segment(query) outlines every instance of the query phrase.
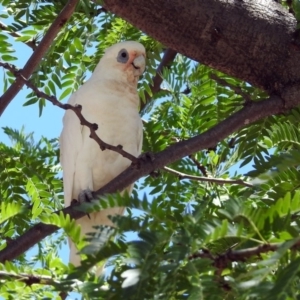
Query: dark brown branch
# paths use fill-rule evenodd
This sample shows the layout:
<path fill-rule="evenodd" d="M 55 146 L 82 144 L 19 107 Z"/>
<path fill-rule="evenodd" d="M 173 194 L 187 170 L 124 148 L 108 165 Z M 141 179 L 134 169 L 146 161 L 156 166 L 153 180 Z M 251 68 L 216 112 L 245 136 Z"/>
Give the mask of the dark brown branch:
<path fill-rule="evenodd" d="M 49 276 L 41 275 L 36 275 L 21 273 L 19 274 L 2 271 L 0 271 L 0 279 L 5 279 L 13 281 L 17 281 L 25 283 L 28 286 L 32 286 L 33 284 L 48 285 L 55 286 L 61 283 L 57 280 L 55 280 Z M 60 292 L 59 295 L 62 299 L 66 299 L 66 298 L 68 294 L 65 292 Z"/>
<path fill-rule="evenodd" d="M 251 102 L 252 100 L 249 94 L 246 93 L 242 91 L 243 90 L 239 87 L 229 83 L 225 80 L 212 73 L 211 75 L 210 73 L 210 78 L 214 80 L 221 85 L 229 87 L 232 90 L 237 94 L 241 96 L 245 101 L 246 102 Z"/>
<path fill-rule="evenodd" d="M 196 176 L 183 173 L 167 167 L 164 167 L 163 170 L 175 175 L 181 180 L 188 179 L 202 182 L 206 182 L 215 183 L 219 185 L 230 184 L 236 184 L 245 186 L 250 187 L 254 187 L 253 185 L 246 182 L 240 179 L 232 180 L 234 179 L 228 179 L 212 178 Z"/>
<path fill-rule="evenodd" d="M 219 269 L 223 269 L 229 266 L 230 263 L 235 262 L 243 262 L 250 258 L 255 256 L 259 256 L 264 253 L 277 251 L 280 247 L 284 246 L 287 242 L 283 242 L 285 243 L 262 244 L 256 247 L 249 248 L 238 250 L 234 250 L 230 249 L 224 253 L 216 255 L 212 254 L 208 249 L 203 249 L 200 251 L 189 256 L 188 259 L 191 260 L 199 258 L 206 258 L 212 260 L 215 267 Z M 298 240 L 294 241 L 289 241 L 291 244 L 289 248 L 291 250 L 300 249 L 300 241 Z"/>
<path fill-rule="evenodd" d="M 69 0 L 63 9 L 51 25 L 49 29 L 39 44 L 34 52 L 31 56 L 22 70 L 22 76 L 28 79 L 35 70 L 53 42 L 53 41 L 58 33 L 72 15 L 74 11 L 79 0 Z M 0 98 L 0 117 L 6 108 L 12 100 L 18 93 L 24 85 L 24 82 L 19 76 L 15 81 Z"/>
<path fill-rule="evenodd" d="M 185 86 L 187 87 L 179 93 L 187 95 L 191 93 L 191 88 L 189 86 Z"/>
<path fill-rule="evenodd" d="M 91 17 L 96 16 L 97 16 L 101 14 L 102 13 L 107 13 L 108 11 L 103 7 L 101 7 L 97 9 L 95 13 L 94 12 L 90 12 L 90 16 L 93 16 Z M 83 13 L 85 13 L 84 11 Z"/>
<path fill-rule="evenodd" d="M 156 75 L 152 78 L 153 83 L 150 87 L 152 94 L 153 95 L 159 92 L 160 90 L 160 86 L 163 80 L 162 75 L 163 69 L 166 67 L 170 66 L 170 65 L 174 60 L 177 54 L 177 52 L 169 48 L 165 50 L 163 57 L 156 71 Z M 140 110 L 142 111 L 147 105 L 151 100 L 152 96 L 147 93 L 146 93 L 144 102 L 141 102 Z"/>
<path fill-rule="evenodd" d="M 22 37 L 22 35 L 17 32 L 14 32 L 10 31 L 9 27 L 3 23 L 1 21 L 0 24 L 0 30 L 5 31 L 7 31 L 8 34 L 13 37 L 16 38 Z M 23 41 L 24 45 L 25 44 L 33 50 L 35 50 L 37 47 L 36 43 L 33 41 Z"/>
<path fill-rule="evenodd" d="M 248 106 L 233 114 L 228 118 L 207 131 L 190 139 L 173 144 L 164 150 L 155 154 L 148 159 L 141 158 L 138 167 L 131 166 L 106 185 L 94 193 L 95 198 L 105 194 L 121 191 L 140 178 L 149 174 L 156 170 L 161 168 L 191 154 L 213 146 L 235 132 L 247 125 L 251 124 L 268 116 L 285 112 L 293 107 L 299 106 L 299 102 L 293 102 L 294 94 L 300 94 L 300 86 L 295 86 L 287 89 L 285 102 L 279 97 L 274 95 L 267 99 L 257 102 L 251 102 Z M 34 226 L 21 236 L 14 240 L 4 249 L 0 251 L 0 262 L 14 259 L 47 236 L 58 230 L 57 226 L 40 223 Z M 73 208 L 79 204 L 76 204 L 61 210 L 76 220 L 82 217 L 86 214 Z"/>
<path fill-rule="evenodd" d="M 98 125 L 94 123 L 91 123 L 84 118 L 81 112 L 82 108 L 80 105 L 76 106 L 73 106 L 69 104 L 64 104 L 60 102 L 53 96 L 48 95 L 41 91 L 31 82 L 23 77 L 21 73 L 17 70 L 15 66 L 7 63 L 0 63 L 0 67 L 1 66 L 8 70 L 18 79 L 28 87 L 34 91 L 37 96 L 45 99 L 49 101 L 54 105 L 59 107 L 65 110 L 72 110 L 76 114 L 80 121 L 80 125 L 87 126 L 90 130 L 90 137 L 96 141 L 100 147 L 102 151 L 106 150 L 106 149 L 114 151 L 133 162 L 133 163 L 137 163 L 138 159 L 134 156 L 127 152 L 123 150 L 121 145 L 115 146 L 106 143 L 100 139 L 96 132 Z"/>
<path fill-rule="evenodd" d="M 299 86 L 289 86 L 284 91 L 284 87 L 298 81 L 300 77 L 299 68 L 300 61 L 298 49 L 291 48 L 292 34 L 296 27 L 296 20 L 273 1 L 242 1 L 234 1 L 230 2 L 205 0 L 201 1 L 188 0 L 184 1 L 174 0 L 171 5 L 166 1 L 132 0 L 130 6 L 122 0 L 105 0 L 105 7 L 113 12 L 118 14 L 168 46 L 194 59 L 268 90 L 280 92 L 284 100 L 279 95 L 273 95 L 268 99 L 258 102 L 253 102 L 206 132 L 188 140 L 179 142 L 154 155 L 154 159 L 141 161 L 139 168 L 130 167 L 101 189 L 93 194 L 97 196 L 122 190 L 136 180 L 181 158 L 216 145 L 231 134 L 247 125 L 272 115 L 282 113 L 300 104 L 299 98 L 300 90 Z M 0 261 L 12 260 L 45 237 L 59 229 L 55 226 L 40 223 L 12 242 L 0 252 Z M 76 211 L 73 207 L 67 207 L 62 211 L 77 219 L 83 216 L 83 212 Z M 249 252 L 244 255 L 257 255 L 257 249 Z M 261 9 L 260 14 L 254 13 L 257 8 Z M 235 251 L 235 260 L 241 259 Z M 224 14 L 226 8 L 230 13 Z M 253 25 L 250 32 L 249 24 Z M 194 17 L 190 18 L 192 11 Z M 222 14 L 223 18 L 217 18 Z M 277 63 L 282 60 L 282 64 Z"/>
<path fill-rule="evenodd" d="M 299 105 L 300 85 L 295 84 L 287 87 L 282 93 L 282 98 L 276 95 L 272 95 L 267 99 L 256 102 L 252 102 L 248 105 L 235 113 L 212 128 L 201 134 L 187 140 L 173 144 L 164 150 L 149 157 L 145 156 L 139 160 L 138 167 L 131 166 L 124 171 L 114 179 L 93 194 L 95 198 L 105 194 L 112 193 L 123 190 L 138 179 L 151 173 L 186 156 L 188 156 L 194 153 L 214 146 L 214 145 L 245 126 L 272 115 L 284 113 Z M 12 242 L 4 249 L 0 251 L 0 262 L 14 259 L 47 236 L 58 230 L 57 226 L 40 223 L 34 226 L 21 236 Z M 71 218 L 78 219 L 86 214 L 73 208 L 79 204 L 76 205 L 68 207 L 62 210 L 65 214 L 69 214 Z"/>
<path fill-rule="evenodd" d="M 272 93 L 289 83 L 300 81 L 300 54 L 299 47 L 294 47 L 297 22 L 293 15 L 281 5 L 272 0 L 239 1 L 205 0 L 198 1 L 192 0 L 174 0 L 170 1 L 146 0 L 131 0 L 129 5 L 123 0 L 103 0 L 103 7 L 116 14 L 160 42 L 164 45 L 194 60 L 247 82 L 254 86 L 262 88 Z"/>
<path fill-rule="evenodd" d="M 4 271 L 0 271 L 0 279 L 10 278 L 11 280 L 15 280 L 23 282 L 27 285 L 30 286 L 34 284 L 51 285 L 55 285 L 60 283 L 49 276 L 41 275 L 34 275 L 21 273 L 19 274 L 6 272 Z"/>
<path fill-rule="evenodd" d="M 205 167 L 197 160 L 196 159 L 194 155 L 189 155 L 189 157 L 193 162 L 201 173 L 206 177 L 208 176 L 208 174 Z"/>

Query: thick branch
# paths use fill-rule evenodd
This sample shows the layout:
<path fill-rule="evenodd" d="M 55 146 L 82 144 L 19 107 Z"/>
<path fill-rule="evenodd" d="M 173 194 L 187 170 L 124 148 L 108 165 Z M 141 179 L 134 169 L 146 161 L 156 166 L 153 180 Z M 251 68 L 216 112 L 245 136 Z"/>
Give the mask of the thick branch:
<path fill-rule="evenodd" d="M 160 86 L 163 80 L 162 75 L 163 69 L 166 67 L 170 66 L 170 65 L 174 60 L 177 54 L 177 52 L 169 48 L 165 50 L 163 57 L 159 65 L 156 70 L 156 74 L 152 79 L 153 83 L 150 87 L 152 94 L 152 95 L 147 94 L 146 92 L 145 101 L 141 103 L 140 110 L 142 111 L 147 105 L 151 100 L 152 96 L 153 95 L 160 91 Z"/>
<path fill-rule="evenodd" d="M 233 180 L 233 179 L 212 178 L 196 176 L 188 174 L 183 173 L 167 167 L 164 167 L 163 170 L 175 175 L 181 180 L 187 179 L 192 180 L 203 182 L 207 182 L 214 183 L 221 185 L 228 184 L 236 184 L 245 186 L 249 187 L 253 187 L 254 186 L 240 179 Z"/>
<path fill-rule="evenodd" d="M 49 29 L 39 44 L 34 52 L 31 56 L 22 70 L 22 76 L 26 78 L 30 77 L 37 67 L 45 54 L 48 50 L 56 36 L 61 29 L 72 15 L 74 11 L 79 0 L 69 0 L 64 8 L 51 25 Z M 18 93 L 24 85 L 24 81 L 18 77 L 15 81 L 0 98 L 0 117 L 4 111 L 9 104 L 12 100 Z"/>
<path fill-rule="evenodd" d="M 213 146 L 217 143 L 221 141 L 234 132 L 241 129 L 247 124 L 251 124 L 266 117 L 284 112 L 289 108 L 295 107 L 299 102 L 285 103 L 282 99 L 277 96 L 272 96 L 269 98 L 259 102 L 252 102 L 248 105 L 204 133 L 187 140 L 179 142 L 170 146 L 164 150 L 154 155 L 148 159 L 141 158 L 139 164 L 131 166 L 106 185 L 94 193 L 95 198 L 105 194 L 121 191 L 140 178 L 149 174 L 156 170 L 161 168 L 191 154 Z M 4 250 L 0 251 L 0 262 L 14 259 L 47 236 L 58 230 L 57 226 L 40 223 L 31 228 L 24 234 L 15 240 L 10 242 Z M 73 205 L 62 210 L 65 214 L 69 214 L 72 218 L 79 219 L 86 214 L 75 209 Z M 298 94 L 300 89 L 298 86 Z"/>
<path fill-rule="evenodd" d="M 9 30 L 8 26 L 1 22 L 0 23 L 0 29 L 3 31 L 7 31 L 8 34 L 15 38 L 18 38 L 23 36 L 17 32 L 13 32 Z M 27 41 L 22 43 L 26 44 L 29 47 L 33 49 L 31 50 L 35 50 L 37 47 L 36 43 L 33 41 Z"/>
<path fill-rule="evenodd" d="M 212 254 L 208 249 L 204 249 L 200 251 L 189 256 L 188 259 L 190 260 L 198 258 L 206 258 L 212 260 L 215 267 L 219 269 L 223 269 L 229 266 L 233 262 L 243 262 L 250 258 L 255 256 L 259 256 L 264 253 L 277 251 L 280 247 L 285 246 L 286 243 L 290 243 L 289 249 L 300 249 L 300 240 L 290 240 L 290 241 L 282 243 L 266 244 L 262 244 L 256 247 L 249 248 L 238 250 L 232 250 L 230 249 L 224 253 L 216 255 Z"/>
<path fill-rule="evenodd" d="M 15 66 L 7 63 L 1 63 L 0 61 L 0 66 L 4 67 L 4 68 L 9 70 L 19 80 L 34 91 L 37 96 L 45 99 L 49 101 L 54 105 L 59 107 L 65 110 L 72 110 L 76 114 L 80 121 L 80 125 L 87 126 L 90 130 L 90 137 L 96 141 L 100 147 L 102 151 L 106 150 L 106 149 L 114 151 L 118 153 L 124 157 L 130 160 L 134 163 L 137 163 L 138 159 L 134 156 L 127 152 L 123 150 L 121 145 L 115 146 L 106 143 L 98 136 L 96 132 L 98 128 L 98 125 L 94 123 L 91 123 L 85 119 L 81 112 L 82 108 L 80 105 L 76 106 L 73 106 L 69 104 L 64 104 L 58 101 L 55 96 L 50 96 L 41 91 L 34 85 L 28 80 L 23 77 L 21 73 L 17 70 Z"/>
<path fill-rule="evenodd" d="M 293 15 L 274 0 L 229 1 L 221 0 L 203 0 L 199 1 L 191 0 L 174 0 L 170 1 L 152 0 L 131 0 L 128 6 L 128 1 L 120 0 L 104 0 L 104 7 L 126 20 L 166 46 L 190 58 L 248 82 L 255 86 L 266 89 L 271 92 L 278 90 L 283 86 L 300 80 L 300 53 L 299 48 L 295 46 L 296 42 L 294 35 L 297 23 Z"/>

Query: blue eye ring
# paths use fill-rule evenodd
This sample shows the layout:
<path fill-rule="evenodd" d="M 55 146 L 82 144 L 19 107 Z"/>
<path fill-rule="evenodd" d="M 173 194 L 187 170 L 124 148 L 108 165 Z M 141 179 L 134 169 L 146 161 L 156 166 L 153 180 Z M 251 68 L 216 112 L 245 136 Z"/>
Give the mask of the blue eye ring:
<path fill-rule="evenodd" d="M 117 59 L 118 62 L 122 63 L 126 63 L 128 61 L 129 57 L 128 51 L 125 49 L 121 49 L 118 54 Z"/>

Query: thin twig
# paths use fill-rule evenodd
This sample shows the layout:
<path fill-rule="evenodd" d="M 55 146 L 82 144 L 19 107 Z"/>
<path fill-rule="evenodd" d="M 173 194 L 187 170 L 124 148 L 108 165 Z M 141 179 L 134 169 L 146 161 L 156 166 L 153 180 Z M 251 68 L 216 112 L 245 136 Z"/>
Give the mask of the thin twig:
<path fill-rule="evenodd" d="M 163 57 L 159 65 L 156 70 L 156 74 L 152 79 L 153 84 L 150 87 L 152 95 L 146 93 L 144 102 L 141 102 L 140 108 L 141 112 L 147 105 L 150 102 L 153 95 L 157 93 L 161 90 L 160 86 L 163 80 L 162 75 L 163 70 L 165 67 L 169 67 L 174 60 L 177 54 L 177 52 L 169 48 L 165 50 Z"/>
<path fill-rule="evenodd" d="M 22 70 L 22 76 L 28 79 L 35 70 L 39 64 L 45 54 L 48 50 L 56 36 L 61 29 L 66 23 L 72 15 L 79 1 L 80 0 L 69 0 L 63 9 L 51 25 L 49 29 L 31 56 Z M 19 76 L 15 81 L 6 91 L 0 98 L 0 117 L 6 108 L 12 100 L 18 93 L 24 85 L 26 83 Z"/>
<path fill-rule="evenodd" d="M 18 79 L 28 87 L 33 90 L 38 97 L 43 98 L 49 101 L 54 105 L 59 107 L 65 110 L 72 110 L 76 114 L 80 121 L 80 125 L 87 126 L 90 130 L 90 137 L 96 141 L 100 147 L 102 151 L 106 150 L 106 149 L 114 151 L 133 162 L 137 164 L 138 158 L 127 152 L 123 150 L 121 145 L 115 146 L 106 143 L 97 135 L 96 130 L 98 129 L 98 125 L 94 123 L 91 123 L 84 118 L 81 112 L 82 108 L 80 105 L 74 106 L 68 104 L 64 104 L 58 101 L 55 96 L 51 96 L 46 94 L 38 89 L 30 80 L 25 79 L 19 70 L 14 66 L 10 64 L 0 62 L 0 66 L 8 70 Z"/>
<path fill-rule="evenodd" d="M 20 274 L 12 273 L 4 271 L 0 271 L 0 279 L 7 278 L 8 278 L 23 282 L 27 285 L 30 286 L 34 284 L 50 285 L 54 285 L 59 284 L 59 283 L 60 282 L 55 280 L 49 276 L 41 275 L 36 275 L 21 273 Z"/>
<path fill-rule="evenodd" d="M 0 271 L 0 279 L 6 279 L 8 280 L 22 282 L 26 284 L 26 285 L 30 287 L 34 284 L 45 285 L 58 286 L 56 285 L 62 284 L 57 280 L 55 280 L 49 276 L 41 275 L 36 275 L 23 273 L 17 274 L 4 271 Z M 63 291 L 59 293 L 59 295 L 62 299 L 66 299 L 68 295 L 66 292 Z"/>
<path fill-rule="evenodd" d="M 97 16 L 101 14 L 101 13 L 105 13 L 109 12 L 103 7 L 98 8 L 95 12 L 95 13 L 92 11 L 90 12 L 90 16 Z M 95 0 L 95 4 L 97 4 L 96 2 Z M 85 13 L 84 11 L 81 13 Z"/>
<path fill-rule="evenodd" d="M 249 103 L 253 101 L 252 100 L 248 93 L 243 92 L 241 88 L 229 83 L 225 80 L 212 73 L 210 75 L 210 78 L 214 80 L 218 83 L 224 86 L 226 86 L 230 88 L 232 90 L 237 94 L 243 97 L 245 101 Z"/>
<path fill-rule="evenodd" d="M 182 94 L 183 94 L 187 95 L 191 93 L 191 88 L 187 85 L 185 89 L 180 92 Z"/>
<path fill-rule="evenodd" d="M 208 176 L 208 174 L 205 167 L 200 163 L 199 162 L 195 157 L 194 155 L 189 155 L 189 157 L 196 166 L 199 171 L 206 177 Z"/>
<path fill-rule="evenodd" d="M 215 183 L 220 185 L 229 184 L 236 184 L 245 186 L 250 187 L 254 187 L 254 186 L 240 179 L 232 180 L 234 179 L 228 179 L 212 178 L 196 176 L 183 173 L 167 167 L 163 167 L 163 171 L 164 170 L 175 175 L 177 175 L 180 180 L 187 179 L 204 182 L 208 182 Z"/>
<path fill-rule="evenodd" d="M 11 31 L 7 25 L 1 22 L 0 23 L 0 30 L 5 31 L 11 36 L 15 38 L 18 38 L 23 36 L 20 33 Z M 37 47 L 36 43 L 33 41 L 23 41 L 24 45 L 25 44 L 33 50 L 35 50 Z"/>

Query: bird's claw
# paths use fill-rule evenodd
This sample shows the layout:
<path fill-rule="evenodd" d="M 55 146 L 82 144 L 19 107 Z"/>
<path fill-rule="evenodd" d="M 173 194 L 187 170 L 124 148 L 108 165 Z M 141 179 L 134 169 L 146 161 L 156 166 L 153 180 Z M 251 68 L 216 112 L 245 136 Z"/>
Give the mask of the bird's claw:
<path fill-rule="evenodd" d="M 154 152 L 147 152 L 140 154 L 140 156 L 138 158 L 143 161 L 152 161 L 150 162 L 154 161 L 155 157 L 153 153 Z"/>
<path fill-rule="evenodd" d="M 71 207 L 73 204 L 73 206 L 77 204 L 78 202 L 78 200 L 76 199 L 72 199 L 71 202 Z"/>
<path fill-rule="evenodd" d="M 78 196 L 78 200 L 80 203 L 87 202 L 91 202 L 94 198 L 94 197 L 91 190 L 89 189 L 84 189 L 86 190 L 82 190 L 79 194 Z"/>
<path fill-rule="evenodd" d="M 148 162 L 153 162 L 155 158 L 154 154 L 151 152 L 147 152 L 143 153 L 138 157 L 136 162 L 131 165 L 135 166 L 136 168 L 140 168 L 143 163 Z"/>
<path fill-rule="evenodd" d="M 90 189 L 87 189 L 83 190 L 79 193 L 78 198 L 79 203 L 87 202 L 91 202 L 94 198 L 91 190 Z M 87 216 L 90 220 L 90 215 L 88 214 L 87 215 Z"/>

